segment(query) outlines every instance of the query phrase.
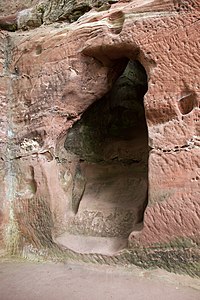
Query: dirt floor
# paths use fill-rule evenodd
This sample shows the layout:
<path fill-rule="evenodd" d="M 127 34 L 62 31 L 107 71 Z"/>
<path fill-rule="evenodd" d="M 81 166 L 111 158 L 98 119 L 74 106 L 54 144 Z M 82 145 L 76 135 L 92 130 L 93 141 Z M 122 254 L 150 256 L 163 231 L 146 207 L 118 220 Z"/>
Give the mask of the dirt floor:
<path fill-rule="evenodd" d="M 134 267 L 128 268 L 87 265 L 81 264 L 65 264 L 18 262 L 4 261 L 0 263 L 0 299 L 3 300 L 109 300 L 113 299 L 118 300 L 174 300 L 200 300 L 200 281 L 195 278 L 190 278 L 189 276 L 177 275 L 161 270 L 148 271 L 139 269 Z"/>

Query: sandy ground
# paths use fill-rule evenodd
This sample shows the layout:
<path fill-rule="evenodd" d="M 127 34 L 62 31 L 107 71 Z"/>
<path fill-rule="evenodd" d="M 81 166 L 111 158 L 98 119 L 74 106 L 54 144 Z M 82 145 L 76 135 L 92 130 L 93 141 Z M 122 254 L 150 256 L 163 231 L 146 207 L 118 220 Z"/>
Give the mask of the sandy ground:
<path fill-rule="evenodd" d="M 200 300 L 200 283 L 198 279 L 193 279 L 187 276 L 171 274 L 162 270 L 152 271 L 146 271 L 134 267 L 125 269 L 113 267 L 87 265 L 42 263 L 16 262 L 0 262 L 0 299 L 3 300 L 109 300 L 113 299 L 118 300 L 187 300 Z"/>

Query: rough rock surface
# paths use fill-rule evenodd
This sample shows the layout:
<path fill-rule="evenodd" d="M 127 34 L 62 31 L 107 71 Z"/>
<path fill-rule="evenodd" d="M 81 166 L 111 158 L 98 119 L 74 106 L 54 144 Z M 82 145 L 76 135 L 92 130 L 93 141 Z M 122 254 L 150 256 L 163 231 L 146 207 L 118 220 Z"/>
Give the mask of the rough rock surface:
<path fill-rule="evenodd" d="M 41 250 L 43 254 L 49 249 L 56 247 L 54 253 L 63 252 L 56 246 L 55 238 L 65 233 L 69 226 L 69 220 L 76 217 L 72 199 L 78 176 L 78 191 L 84 190 L 84 178 L 76 171 L 81 162 L 79 157 L 66 151 L 64 145 L 71 127 L 79 120 L 91 104 L 105 96 L 125 69 L 124 59 L 138 61 L 144 66 L 148 79 L 148 90 L 144 97 L 144 105 L 150 149 L 148 167 L 148 205 L 144 217 L 144 228 L 134 228 L 129 238 L 129 251 L 112 259 L 116 262 L 133 263 L 146 267 L 154 265 L 183 270 L 191 274 L 197 274 L 198 251 L 197 244 L 199 236 L 200 163 L 199 78 L 199 1 L 162 1 L 158 0 L 144 1 L 133 0 L 129 3 L 120 2 L 112 5 L 108 10 L 98 11 L 93 10 L 85 14 L 76 22 L 42 26 L 36 29 L 24 32 L 9 33 L 0 31 L 1 94 L 0 161 L 0 225 L 1 230 L 0 241 L 12 253 L 22 253 L 26 256 L 31 251 Z M 106 260 L 105 258 L 88 256 L 91 261 Z M 138 194 L 141 189 L 138 183 Z M 97 171 L 94 166 L 93 175 Z M 107 259 L 110 264 L 112 258 Z"/>
<path fill-rule="evenodd" d="M 13 14 L 20 11 L 24 9 L 27 9 L 39 2 L 39 0 L 17 0 L 13 1 L 13 0 L 10 1 L 0 0 L 0 14 L 6 16 L 12 14 Z"/>
<path fill-rule="evenodd" d="M 11 3 L 5 7 L 0 8 L 4 13 L 10 8 L 11 12 L 15 8 L 16 12 L 8 16 L 0 18 L 0 28 L 6 29 L 12 31 L 19 29 L 27 30 L 28 29 L 37 27 L 43 24 L 50 24 L 54 22 L 63 21 L 71 23 L 75 21 L 80 17 L 93 8 L 97 11 L 104 11 L 110 8 L 111 4 L 119 1 L 117 0 L 84 0 L 86 1 L 78 0 L 39 0 L 37 1 L 33 1 L 32 6 L 33 7 L 29 7 L 31 3 L 27 1 L 22 6 L 20 1 L 14 4 L 11 0 Z M 20 10 L 23 7 L 27 9 Z"/>

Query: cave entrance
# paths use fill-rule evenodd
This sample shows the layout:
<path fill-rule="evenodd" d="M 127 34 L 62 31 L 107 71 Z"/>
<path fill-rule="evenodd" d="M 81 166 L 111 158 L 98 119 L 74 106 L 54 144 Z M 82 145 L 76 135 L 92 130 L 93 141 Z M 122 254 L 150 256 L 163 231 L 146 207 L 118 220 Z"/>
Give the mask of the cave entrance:
<path fill-rule="evenodd" d="M 74 214 L 70 220 L 66 233 L 58 239 L 59 242 L 78 252 L 91 252 L 111 254 L 121 249 L 127 245 L 128 237 L 132 231 L 142 230 L 144 212 L 147 204 L 148 184 L 148 135 L 144 107 L 144 96 L 148 89 L 147 76 L 144 68 L 139 61 L 129 61 L 122 75 L 117 79 L 112 88 L 105 96 L 91 105 L 84 113 L 81 118 L 69 131 L 65 143 L 65 149 L 78 160 L 74 174 L 72 194 L 72 210 Z"/>

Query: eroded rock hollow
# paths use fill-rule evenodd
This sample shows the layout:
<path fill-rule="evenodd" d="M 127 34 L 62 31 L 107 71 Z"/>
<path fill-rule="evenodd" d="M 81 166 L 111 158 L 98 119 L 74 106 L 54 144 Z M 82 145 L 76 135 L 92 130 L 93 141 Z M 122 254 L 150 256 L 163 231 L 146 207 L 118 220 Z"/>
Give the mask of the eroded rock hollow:
<path fill-rule="evenodd" d="M 199 253 L 198 246 L 200 222 L 199 218 L 200 180 L 200 130 L 199 113 L 200 109 L 199 76 L 199 4 L 197 0 L 179 1 L 168 0 L 126 1 L 30 1 L 11 1 L 1 8 L 0 29 L 0 139 L 0 246 L 2 255 L 20 255 L 27 258 L 76 259 L 100 263 L 119 264 L 136 264 L 145 268 L 157 266 L 198 276 Z"/>
<path fill-rule="evenodd" d="M 69 245 L 77 251 L 98 252 L 103 252 L 112 253 L 127 245 L 128 238 L 132 231 L 142 229 L 144 210 L 147 204 L 148 193 L 147 189 L 148 183 L 148 135 L 143 100 L 144 95 L 147 90 L 147 76 L 145 70 L 138 61 L 129 61 L 123 73 L 117 80 L 109 92 L 102 98 L 92 104 L 83 114 L 81 118 L 68 132 L 65 142 L 65 148 L 69 154 L 72 161 L 78 160 L 74 177 L 72 196 L 72 210 L 75 215 L 69 222 L 68 232 L 74 235 L 65 234 L 58 239 L 61 242 L 67 243 L 67 238 Z"/>

